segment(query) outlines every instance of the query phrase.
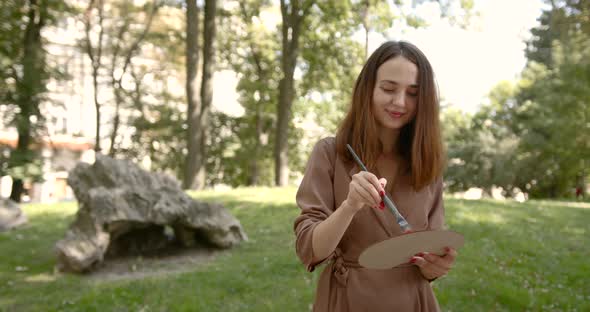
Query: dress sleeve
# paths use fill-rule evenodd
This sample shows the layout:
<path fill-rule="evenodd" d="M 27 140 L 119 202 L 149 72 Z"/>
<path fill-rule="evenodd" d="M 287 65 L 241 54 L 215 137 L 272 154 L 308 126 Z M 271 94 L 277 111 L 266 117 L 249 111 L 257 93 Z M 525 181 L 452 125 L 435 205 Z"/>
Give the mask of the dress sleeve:
<path fill-rule="evenodd" d="M 306 265 L 308 271 L 312 272 L 316 266 L 332 258 L 333 253 L 326 258 L 313 262 L 314 258 L 312 244 L 312 235 L 315 228 L 319 223 L 326 219 L 334 212 L 335 206 L 333 182 L 335 146 L 326 139 L 321 139 L 314 147 L 306 167 L 304 175 L 296 195 L 296 202 L 301 211 L 294 223 L 294 229 L 296 237 L 296 252 L 302 263 Z"/>
<path fill-rule="evenodd" d="M 443 191 L 443 181 L 441 177 L 434 183 L 433 187 L 434 199 L 433 204 L 428 216 L 429 220 L 428 230 L 439 230 L 444 229 L 445 225 L 444 221 L 445 217 L 444 214 Z"/>
<path fill-rule="evenodd" d="M 429 214 L 429 221 L 428 230 L 440 230 L 445 228 L 444 219 L 444 214 L 443 191 L 443 179 L 439 178 L 434 184 L 434 199 L 433 204 L 431 210 Z M 428 282 L 432 282 L 438 278 L 434 278 L 432 279 L 428 279 Z"/>

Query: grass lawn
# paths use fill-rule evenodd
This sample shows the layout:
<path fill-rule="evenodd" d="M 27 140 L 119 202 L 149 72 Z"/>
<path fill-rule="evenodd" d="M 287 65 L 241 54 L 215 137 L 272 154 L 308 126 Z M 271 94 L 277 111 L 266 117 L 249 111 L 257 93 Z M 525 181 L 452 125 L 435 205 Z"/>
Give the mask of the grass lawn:
<path fill-rule="evenodd" d="M 53 249 L 55 242 L 62 238 L 76 210 L 76 203 L 45 205 L 23 205 L 29 221 L 27 226 L 8 233 L 0 233 L 0 311 L 308 311 L 311 304 L 319 271 L 307 273 L 295 256 L 292 222 L 298 213 L 294 200 L 295 188 L 246 188 L 225 192 L 199 192 L 194 197 L 224 203 L 243 224 L 250 241 L 217 256 L 214 261 L 194 265 L 181 272 L 149 275 L 145 278 L 95 279 L 82 275 L 59 274 L 54 272 L 55 259 Z M 464 234 L 467 240 L 451 273 L 433 284 L 443 311 L 590 311 L 590 244 L 587 230 L 590 223 L 590 204 L 546 201 L 532 201 L 525 203 L 446 199 L 447 221 L 450 228 Z"/>

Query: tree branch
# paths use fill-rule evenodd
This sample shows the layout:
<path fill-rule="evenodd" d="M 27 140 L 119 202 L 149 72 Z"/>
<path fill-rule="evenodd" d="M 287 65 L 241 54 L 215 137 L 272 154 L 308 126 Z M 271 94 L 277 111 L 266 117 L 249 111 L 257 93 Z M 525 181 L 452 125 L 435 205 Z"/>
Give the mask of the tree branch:
<path fill-rule="evenodd" d="M 140 43 L 144 40 L 151 27 L 152 22 L 154 17 L 161 6 L 163 2 L 155 2 L 152 7 L 147 23 L 141 34 L 132 45 L 128 51 L 126 55 L 125 61 L 123 67 L 121 75 L 118 80 L 118 83 L 120 83 L 131 61 L 132 56 L 139 47 Z"/>

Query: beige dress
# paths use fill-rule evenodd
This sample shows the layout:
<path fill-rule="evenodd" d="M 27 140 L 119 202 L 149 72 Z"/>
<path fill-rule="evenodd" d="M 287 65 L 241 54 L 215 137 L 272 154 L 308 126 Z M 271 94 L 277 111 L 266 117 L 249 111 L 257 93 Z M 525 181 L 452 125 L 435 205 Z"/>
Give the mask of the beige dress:
<path fill-rule="evenodd" d="M 324 138 L 316 144 L 308 162 L 304 176 L 296 196 L 297 205 L 301 208 L 301 213 L 294 223 L 297 254 L 310 272 L 320 263 L 328 263 L 321 275 L 318 283 L 314 305 L 314 311 L 369 311 L 373 312 L 386 311 L 439 311 L 439 307 L 430 284 L 422 275 L 417 266 L 406 264 L 387 270 L 374 270 L 361 267 L 358 263 L 358 258 L 362 251 L 373 244 L 401 234 L 401 230 L 390 211 L 364 207 L 354 217 L 334 252 L 325 260 L 313 263 L 312 240 L 312 233 L 316 225 L 327 218 L 347 197 L 349 184 L 352 176 L 361 170 L 356 164 L 346 162 L 337 155 L 334 138 Z M 408 175 L 402 175 L 397 178 L 390 196 L 400 212 L 410 224 L 413 230 L 442 229 L 444 220 L 444 211 L 442 199 L 442 178 L 417 192 L 412 189 Z"/>

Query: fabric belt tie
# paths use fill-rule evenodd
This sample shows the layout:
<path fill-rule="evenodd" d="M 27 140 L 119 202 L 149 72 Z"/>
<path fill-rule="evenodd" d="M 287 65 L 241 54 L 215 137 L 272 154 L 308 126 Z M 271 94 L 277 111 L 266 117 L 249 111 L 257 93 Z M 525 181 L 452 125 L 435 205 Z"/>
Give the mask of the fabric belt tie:
<path fill-rule="evenodd" d="M 333 276 L 336 280 L 341 286 L 346 286 L 348 280 L 349 268 L 362 268 L 362 266 L 357 262 L 346 261 L 343 256 L 341 251 L 338 247 L 334 252 L 334 257 L 332 263 L 332 270 Z"/>

